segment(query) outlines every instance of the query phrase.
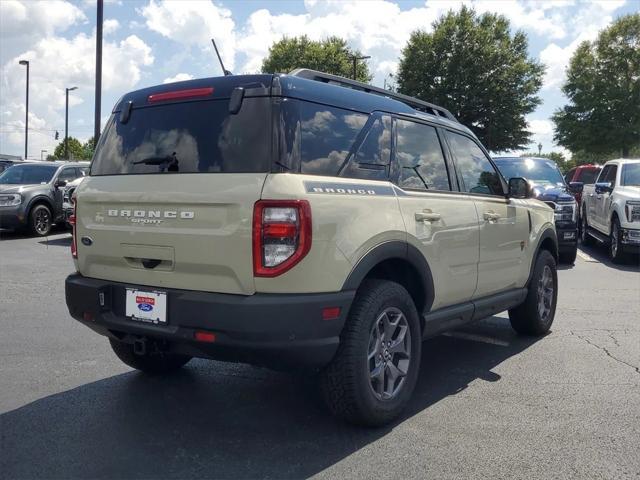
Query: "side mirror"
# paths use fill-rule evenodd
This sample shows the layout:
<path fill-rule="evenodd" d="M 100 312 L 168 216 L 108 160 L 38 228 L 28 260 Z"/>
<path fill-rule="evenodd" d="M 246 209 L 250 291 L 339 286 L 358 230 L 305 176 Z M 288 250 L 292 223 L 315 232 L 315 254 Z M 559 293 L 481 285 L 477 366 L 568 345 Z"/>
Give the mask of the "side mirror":
<path fill-rule="evenodd" d="M 63 180 L 56 180 L 55 184 L 54 185 L 55 188 L 59 188 L 64 187 L 66 186 L 67 182 Z"/>
<path fill-rule="evenodd" d="M 569 184 L 569 188 L 572 192 L 577 193 L 582 193 L 584 185 L 584 183 L 582 182 L 570 182 Z"/>
<path fill-rule="evenodd" d="M 609 182 L 599 182 L 595 184 L 595 192 L 598 194 L 602 194 L 608 192 L 612 192 L 613 188 L 611 183 Z"/>
<path fill-rule="evenodd" d="M 525 178 L 519 177 L 513 177 L 509 179 L 508 186 L 508 198 L 514 198 L 523 199 L 530 198 L 533 196 L 531 187 L 529 183 Z"/>

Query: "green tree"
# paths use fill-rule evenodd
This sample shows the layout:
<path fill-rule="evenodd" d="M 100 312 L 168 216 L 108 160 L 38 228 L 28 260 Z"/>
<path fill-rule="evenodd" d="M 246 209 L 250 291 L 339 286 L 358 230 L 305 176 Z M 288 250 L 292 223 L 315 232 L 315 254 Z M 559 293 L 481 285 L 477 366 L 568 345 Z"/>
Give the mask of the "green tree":
<path fill-rule="evenodd" d="M 53 155 L 55 159 L 72 160 L 70 159 L 77 160 L 86 159 L 84 150 L 82 145 L 79 140 L 73 137 L 68 137 L 68 158 L 65 157 L 65 140 L 63 139 L 56 147 Z"/>
<path fill-rule="evenodd" d="M 571 59 L 567 72 L 567 78 L 562 90 L 569 100 L 568 104 L 554 113 L 553 120 L 555 124 L 554 141 L 574 152 L 581 151 L 593 154 L 609 154 L 613 152 L 628 158 L 631 149 L 640 145 L 640 14 L 632 14 L 621 17 L 608 28 L 600 32 L 595 42 L 582 42 Z"/>
<path fill-rule="evenodd" d="M 521 30 L 511 35 L 509 21 L 503 16 L 495 14 L 477 15 L 475 11 L 463 6 L 459 12 L 450 12 L 433 23 L 433 33 L 418 30 L 412 33 L 409 41 L 402 52 L 397 80 L 400 92 L 440 105 L 448 109 L 477 135 L 487 148 L 493 151 L 520 149 L 530 143 L 530 134 L 527 130 L 525 116 L 541 103 L 537 93 L 541 87 L 544 68 L 540 63 L 528 57 L 528 38 Z"/>
<path fill-rule="evenodd" d="M 313 41 L 305 35 L 299 37 L 285 38 L 275 43 L 270 47 L 268 56 L 264 60 L 262 66 L 262 73 L 287 73 L 298 68 L 308 68 L 353 79 L 353 56 L 362 56 L 360 52 L 349 48 L 346 41 L 338 37 L 330 37 L 321 41 Z M 372 79 L 365 61 L 359 60 L 356 65 L 356 79 L 363 82 L 368 82 Z"/>
<path fill-rule="evenodd" d="M 82 145 L 83 153 L 83 159 L 88 159 L 88 160 L 92 159 L 95 149 L 95 138 L 96 137 L 92 136 Z"/>

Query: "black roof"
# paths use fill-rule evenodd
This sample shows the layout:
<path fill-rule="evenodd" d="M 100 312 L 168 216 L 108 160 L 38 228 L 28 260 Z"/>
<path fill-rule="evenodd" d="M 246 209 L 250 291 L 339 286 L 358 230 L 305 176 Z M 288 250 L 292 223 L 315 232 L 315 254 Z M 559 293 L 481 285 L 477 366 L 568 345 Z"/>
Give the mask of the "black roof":
<path fill-rule="evenodd" d="M 469 129 L 460 123 L 444 108 L 410 97 L 398 94 L 347 79 L 309 70 L 300 70 L 287 74 L 234 75 L 196 79 L 154 86 L 127 93 L 116 103 L 113 112 L 120 111 L 126 103 L 131 102 L 131 108 L 136 108 L 150 105 L 147 98 L 151 95 L 178 90 L 194 89 L 210 87 L 214 88 L 213 97 L 218 98 L 229 98 L 236 87 L 244 87 L 246 97 L 265 96 L 284 96 L 324 104 L 368 114 L 377 111 L 400 114 L 430 121 L 474 135 Z M 311 78 L 318 75 L 324 78 Z"/>

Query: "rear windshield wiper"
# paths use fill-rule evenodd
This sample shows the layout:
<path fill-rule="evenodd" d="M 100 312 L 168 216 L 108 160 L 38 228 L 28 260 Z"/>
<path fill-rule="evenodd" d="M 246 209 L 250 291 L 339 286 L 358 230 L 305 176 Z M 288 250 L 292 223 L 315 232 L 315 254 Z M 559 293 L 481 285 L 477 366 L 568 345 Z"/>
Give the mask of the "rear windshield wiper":
<path fill-rule="evenodd" d="M 135 165 L 143 164 L 146 165 L 157 165 L 162 167 L 160 171 L 164 171 L 163 167 L 168 164 L 167 171 L 179 171 L 179 164 L 178 160 L 176 156 L 176 152 L 173 152 L 172 155 L 162 156 L 152 156 L 139 160 L 132 162 Z"/>

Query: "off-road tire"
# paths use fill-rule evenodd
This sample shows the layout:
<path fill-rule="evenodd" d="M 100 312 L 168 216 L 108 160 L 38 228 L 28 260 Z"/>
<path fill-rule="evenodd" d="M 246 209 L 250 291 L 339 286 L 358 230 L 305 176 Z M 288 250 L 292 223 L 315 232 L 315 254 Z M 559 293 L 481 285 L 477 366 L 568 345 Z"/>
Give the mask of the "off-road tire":
<path fill-rule="evenodd" d="M 550 252 L 546 250 L 541 250 L 538 255 L 535 262 L 533 274 L 529 282 L 527 295 L 523 303 L 509 311 L 510 322 L 515 331 L 522 335 L 533 336 L 541 336 L 547 333 L 552 325 L 555 314 L 557 301 L 558 287 L 556 263 L 554 258 Z M 547 267 L 553 281 L 553 290 L 549 299 L 549 310 L 547 315 L 541 312 L 539 303 L 541 294 L 540 290 Z M 547 292 L 546 288 L 542 288 L 543 292 Z"/>
<path fill-rule="evenodd" d="M 412 298 L 404 287 L 391 281 L 373 279 L 364 281 L 357 293 L 341 335 L 337 353 L 329 365 L 321 372 L 320 379 L 321 390 L 326 404 L 333 414 L 350 423 L 363 426 L 380 426 L 388 423 L 400 415 L 412 395 L 418 376 L 421 358 L 421 346 L 422 342 L 419 318 Z M 379 399 L 371 383 L 370 362 L 369 356 L 374 325 L 380 325 L 381 314 L 390 310 L 403 314 L 411 337 L 405 341 L 410 347 L 409 362 L 403 382 L 393 398 Z"/>
<path fill-rule="evenodd" d="M 560 252 L 559 255 L 559 263 L 567 264 L 572 265 L 574 264 L 577 256 L 577 244 L 576 247 L 569 251 Z"/>
<path fill-rule="evenodd" d="M 582 245 L 588 246 L 592 245 L 594 241 L 589 232 L 586 209 L 584 207 L 581 215 L 580 234 L 580 241 Z"/>
<path fill-rule="evenodd" d="M 45 236 L 49 234 L 51 230 L 53 222 L 52 213 L 48 206 L 41 203 L 34 206 L 29 213 L 29 228 L 34 235 L 41 236 Z"/>
<path fill-rule="evenodd" d="M 622 263 L 626 260 L 626 256 L 624 252 L 622 243 L 621 238 L 620 226 L 618 218 L 614 216 L 611 223 L 611 233 L 610 233 L 608 249 L 609 253 L 609 257 L 613 263 L 617 264 Z"/>
<path fill-rule="evenodd" d="M 134 353 L 133 344 L 123 342 L 110 338 L 109 341 L 112 349 L 118 358 L 127 365 L 133 368 L 149 374 L 159 374 L 168 373 L 179 369 L 191 360 L 192 357 L 170 353 L 148 353 L 141 355 Z"/>

